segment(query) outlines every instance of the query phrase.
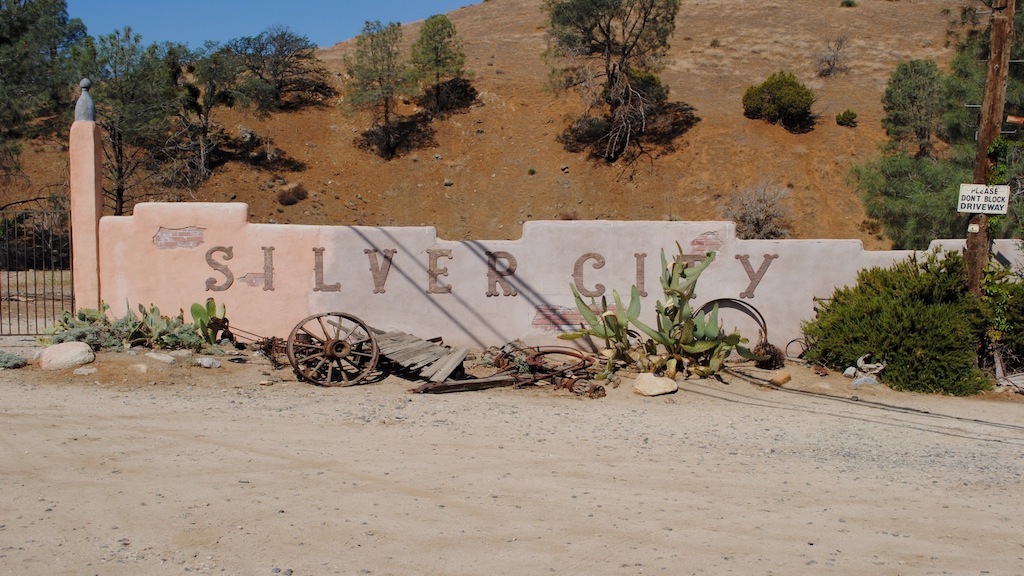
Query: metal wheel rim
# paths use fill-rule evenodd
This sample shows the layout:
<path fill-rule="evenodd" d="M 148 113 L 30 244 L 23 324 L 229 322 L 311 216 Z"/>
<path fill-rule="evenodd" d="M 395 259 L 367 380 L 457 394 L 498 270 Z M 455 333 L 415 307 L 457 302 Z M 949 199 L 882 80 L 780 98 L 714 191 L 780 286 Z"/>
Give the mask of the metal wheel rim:
<path fill-rule="evenodd" d="M 286 351 L 289 361 L 298 377 L 303 380 L 320 386 L 349 386 L 361 382 L 373 371 L 379 361 L 379 349 L 372 330 L 360 319 L 349 314 L 338 312 L 327 312 L 310 316 L 299 322 L 292 330 L 287 341 Z"/>

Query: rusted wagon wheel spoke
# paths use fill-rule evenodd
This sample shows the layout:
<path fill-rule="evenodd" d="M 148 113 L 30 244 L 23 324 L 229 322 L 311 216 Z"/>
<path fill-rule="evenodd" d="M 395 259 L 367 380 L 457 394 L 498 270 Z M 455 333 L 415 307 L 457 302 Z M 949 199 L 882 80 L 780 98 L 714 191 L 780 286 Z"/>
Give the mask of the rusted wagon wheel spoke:
<path fill-rule="evenodd" d="M 359 383 L 376 367 L 379 357 L 379 349 L 372 331 L 364 322 L 354 316 L 339 311 L 312 315 L 298 323 L 292 331 L 287 341 L 286 351 L 290 362 L 297 375 L 304 380 L 321 386 L 345 386 Z"/>
<path fill-rule="evenodd" d="M 331 329 L 329 329 L 325 323 L 324 318 L 321 316 L 317 317 L 317 321 L 321 329 L 322 334 L 324 334 L 325 338 L 330 339 L 331 337 Z M 336 325 L 333 337 L 337 340 L 337 331 L 338 329 Z"/>

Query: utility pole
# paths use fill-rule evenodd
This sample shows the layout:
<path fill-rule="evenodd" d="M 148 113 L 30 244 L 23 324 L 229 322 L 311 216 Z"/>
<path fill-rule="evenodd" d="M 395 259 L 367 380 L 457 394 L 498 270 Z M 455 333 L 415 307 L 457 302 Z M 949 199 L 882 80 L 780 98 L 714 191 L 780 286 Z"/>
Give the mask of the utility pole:
<path fill-rule="evenodd" d="M 991 30 L 990 49 L 977 143 L 976 163 L 973 177 L 974 183 L 985 185 L 991 173 L 992 163 L 988 155 L 989 148 L 1001 132 L 1003 120 L 1015 6 L 1015 0 L 993 0 L 990 24 Z M 984 270 L 989 260 L 990 238 L 988 227 L 988 215 L 975 213 L 971 218 L 966 242 L 967 283 L 970 291 L 980 296 Z"/>

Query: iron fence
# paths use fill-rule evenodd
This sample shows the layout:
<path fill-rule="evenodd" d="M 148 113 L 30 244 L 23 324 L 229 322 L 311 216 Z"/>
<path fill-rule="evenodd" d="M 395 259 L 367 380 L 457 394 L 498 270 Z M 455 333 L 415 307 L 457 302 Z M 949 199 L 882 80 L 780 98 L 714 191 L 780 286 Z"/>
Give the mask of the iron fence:
<path fill-rule="evenodd" d="M 22 210 L 18 211 L 0 211 L 0 335 L 39 335 L 54 324 L 65 310 L 74 310 L 71 267 L 70 214 L 63 210 Z"/>

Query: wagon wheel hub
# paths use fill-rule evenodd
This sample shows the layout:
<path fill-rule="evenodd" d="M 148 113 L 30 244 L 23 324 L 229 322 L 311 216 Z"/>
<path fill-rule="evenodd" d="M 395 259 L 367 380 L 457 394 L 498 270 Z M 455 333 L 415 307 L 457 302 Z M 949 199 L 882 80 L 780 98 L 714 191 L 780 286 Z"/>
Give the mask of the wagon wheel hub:
<path fill-rule="evenodd" d="M 351 354 L 353 348 L 349 342 L 342 340 L 337 340 L 333 339 L 326 342 L 324 348 L 325 356 L 332 360 L 338 360 L 346 358 Z"/>

